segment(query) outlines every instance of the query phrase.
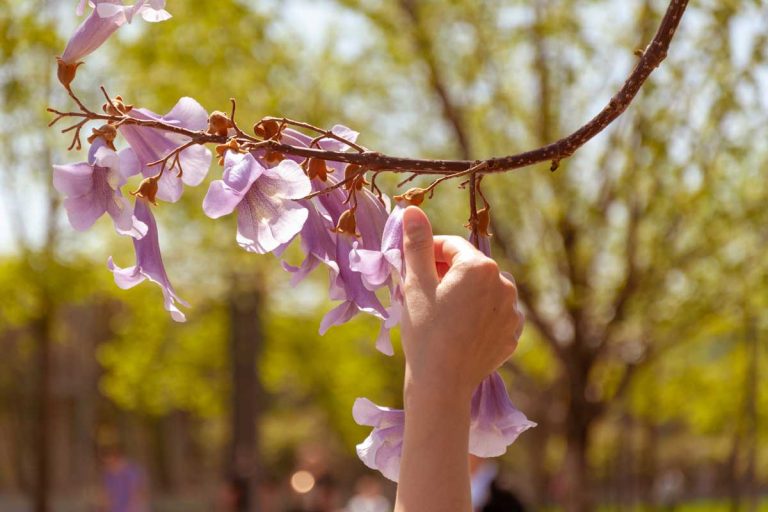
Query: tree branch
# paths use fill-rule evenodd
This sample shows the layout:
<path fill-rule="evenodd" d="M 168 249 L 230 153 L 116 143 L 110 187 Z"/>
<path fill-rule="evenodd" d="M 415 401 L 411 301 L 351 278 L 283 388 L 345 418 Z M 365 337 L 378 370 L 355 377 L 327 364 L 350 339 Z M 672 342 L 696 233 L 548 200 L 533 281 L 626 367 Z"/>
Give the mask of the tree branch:
<path fill-rule="evenodd" d="M 553 143 L 518 154 L 484 160 L 487 165 L 481 174 L 497 173 L 530 166 L 541 162 L 552 161 L 554 167 L 561 160 L 570 156 L 578 149 L 609 125 L 626 110 L 643 84 L 664 59 L 687 6 L 689 0 L 671 0 L 653 40 L 640 55 L 639 61 L 621 88 L 601 111 L 587 123 L 569 135 Z M 474 160 L 433 160 L 395 157 L 369 151 L 355 153 L 337 152 L 294 146 L 274 140 L 269 140 L 262 143 L 270 149 L 285 154 L 360 165 L 370 171 L 411 172 L 424 175 L 445 175 L 467 170 L 479 162 Z M 61 112 L 49 109 L 53 113 L 61 117 L 77 117 L 110 122 L 134 124 L 172 132 L 190 137 L 198 144 L 226 142 L 226 137 L 186 129 L 158 121 L 139 120 L 128 117 L 99 114 L 91 111 L 83 112 Z M 257 138 L 242 134 L 243 142 L 262 142 Z M 468 140 L 466 135 L 458 140 L 464 141 L 468 149 Z"/>

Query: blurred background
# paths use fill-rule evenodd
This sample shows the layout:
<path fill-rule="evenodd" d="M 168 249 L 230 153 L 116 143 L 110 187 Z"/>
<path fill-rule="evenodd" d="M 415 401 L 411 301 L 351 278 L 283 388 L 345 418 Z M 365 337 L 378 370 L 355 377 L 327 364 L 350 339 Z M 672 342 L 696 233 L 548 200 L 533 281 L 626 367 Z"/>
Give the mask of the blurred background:
<path fill-rule="evenodd" d="M 488 178 L 482 183 L 493 208 L 494 256 L 517 279 L 528 320 L 518 352 L 503 370 L 514 403 L 540 426 L 526 433 L 498 460 L 499 480 L 531 510 L 757 510 L 768 487 L 768 355 L 768 179 L 768 7 L 763 0 L 703 0 L 691 3 L 667 58 L 623 116 L 553 173 L 544 165 Z M 51 183 L 51 165 L 84 158 L 65 151 L 70 138 L 48 128 L 45 106 L 72 106 L 55 79 L 55 60 L 77 23 L 74 0 L 1 0 L 0 13 L 0 511 L 101 511 L 114 469 L 129 468 L 154 512 L 237 510 L 237 500 L 249 493 L 251 511 L 342 511 L 353 495 L 393 499 L 394 485 L 367 471 L 353 449 L 369 432 L 353 423 L 350 407 L 357 396 L 400 407 L 403 357 L 383 357 L 372 347 L 378 326 L 362 317 L 318 337 L 319 320 L 329 308 L 323 271 L 293 290 L 275 257 L 249 255 L 236 246 L 234 218 L 211 222 L 199 208 L 207 186 L 189 189 L 180 203 L 157 207 L 166 265 L 179 294 L 191 303 L 186 324 L 174 324 L 162 308 L 160 289 L 150 284 L 120 292 L 104 264 L 110 254 L 123 266 L 133 261 L 131 244 L 102 219 L 88 234 L 76 233 L 68 224 Z M 208 110 L 228 110 L 230 97 L 238 98 L 238 118 L 244 127 L 266 115 L 285 116 L 327 127 L 341 122 L 362 132 L 359 143 L 383 152 L 409 156 L 475 158 L 519 152 L 565 136 L 595 114 L 621 85 L 667 8 L 663 0 L 253 0 L 170 0 L 171 20 L 154 26 L 140 21 L 124 28 L 80 68 L 75 86 L 87 104 L 98 108 L 100 84 L 134 104 L 166 113 L 181 95 L 194 96 Z M 465 234 L 466 193 L 448 185 L 425 206 L 439 233 Z M 380 499 L 380 508 L 346 508 L 351 512 L 392 510 Z M 382 188 L 394 193 L 394 177 Z"/>

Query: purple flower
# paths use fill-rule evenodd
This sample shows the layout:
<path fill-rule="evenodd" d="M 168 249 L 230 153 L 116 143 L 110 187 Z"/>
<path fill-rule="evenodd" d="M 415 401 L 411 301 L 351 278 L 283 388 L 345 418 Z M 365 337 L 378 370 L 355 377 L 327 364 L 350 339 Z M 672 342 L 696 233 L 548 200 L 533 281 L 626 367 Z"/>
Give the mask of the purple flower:
<path fill-rule="evenodd" d="M 149 166 L 148 164 L 162 159 L 184 144 L 190 141 L 189 137 L 171 132 L 126 123 L 121 125 L 119 130 L 134 150 L 141 164 L 142 174 L 146 177 L 157 175 L 160 171 L 160 165 Z M 177 202 L 183 193 L 183 185 L 197 186 L 204 180 L 211 163 L 212 153 L 202 145 L 194 145 L 181 152 L 179 159 L 181 169 L 178 164 L 171 166 L 172 157 L 158 182 L 157 198 L 170 202 Z M 183 97 L 177 103 L 164 117 L 143 108 L 133 109 L 128 112 L 128 116 L 142 120 L 154 120 L 195 131 L 207 129 L 208 115 L 204 108 L 192 98 Z"/>
<path fill-rule="evenodd" d="M 91 227 L 104 213 L 108 213 L 113 220 L 117 232 L 124 235 L 140 238 L 147 234 L 147 225 L 136 218 L 131 203 L 120 193 L 120 187 L 126 182 L 126 178 L 138 172 L 139 163 L 130 147 L 117 152 L 108 147 L 103 137 L 97 137 L 91 146 L 88 161 L 78 163 L 53 166 L 53 184 L 57 191 L 67 196 L 63 203 L 71 225 L 77 230 L 84 231 Z"/>
<path fill-rule="evenodd" d="M 133 287 L 147 279 L 159 285 L 162 289 L 165 309 L 170 312 L 173 319 L 178 322 L 185 322 L 185 315 L 177 308 L 176 303 L 189 307 L 188 303 L 178 297 L 170 282 L 164 267 L 160 250 L 157 226 L 154 217 L 146 200 L 140 198 L 136 200 L 135 211 L 136 217 L 148 226 L 147 234 L 142 238 L 133 240 L 136 257 L 136 265 L 126 268 L 120 268 L 114 264 L 112 257 L 109 257 L 107 265 L 114 275 L 114 279 L 117 286 L 123 289 L 128 289 Z"/>
<path fill-rule="evenodd" d="M 374 427 L 373 431 L 363 442 L 357 445 L 356 450 L 359 457 L 367 467 L 380 471 L 387 478 L 396 482 L 398 480 L 402 450 L 405 416 L 404 411 L 378 406 L 366 398 L 358 398 L 353 405 L 353 417 L 357 424 Z"/>
<path fill-rule="evenodd" d="M 403 300 L 400 283 L 404 276 L 405 268 L 403 260 L 403 213 L 408 204 L 398 201 L 389 216 L 384 226 L 379 250 L 360 249 L 358 244 L 354 243 L 350 255 L 350 269 L 360 274 L 364 286 L 370 290 L 374 291 L 385 285 L 389 286 L 390 306 L 387 310 L 376 342 L 376 348 L 386 355 L 394 355 L 390 337 L 390 330 L 400 322 L 400 312 Z"/>
<path fill-rule="evenodd" d="M 361 274 L 363 282 L 368 289 L 375 290 L 387 284 L 393 274 L 401 278 L 404 272 L 403 257 L 403 213 L 407 205 L 402 202 L 398 201 L 389 216 L 384 226 L 379 250 L 360 249 L 358 244 L 353 244 L 352 254 L 350 256 L 351 269 Z"/>
<path fill-rule="evenodd" d="M 531 421 L 511 403 L 501 376 L 496 371 L 481 381 L 480 385 L 474 392 L 471 404 L 469 439 L 469 453 L 481 457 L 492 457 L 502 455 L 508 446 L 513 443 L 522 432 L 537 425 Z M 370 468 L 378 470 L 386 477 L 394 481 L 398 480 L 403 438 L 405 415 L 404 411 L 377 406 L 367 399 L 361 397 L 355 401 L 353 408 L 353 417 L 358 424 L 374 427 L 371 433 L 357 448 L 359 458 Z"/>
<path fill-rule="evenodd" d="M 369 313 L 381 319 L 387 319 L 387 312 L 374 292 L 363 283 L 361 274 L 350 269 L 350 253 L 355 245 L 363 250 L 372 250 L 380 248 L 382 234 L 387 217 L 388 206 L 366 189 L 357 191 L 356 217 L 358 236 L 333 232 L 341 217 L 350 207 L 345 202 L 348 192 L 340 188 L 308 200 L 300 201 L 309 214 L 301 233 L 301 245 L 306 257 L 299 267 L 283 263 L 284 268 L 294 274 L 292 282 L 297 283 L 322 262 L 330 268 L 330 299 L 342 301 L 339 305 L 326 314 L 321 322 L 320 333 L 324 334 L 331 326 L 345 323 L 360 312 Z M 311 181 L 312 191 L 316 192 L 339 183 L 344 177 L 345 163 L 327 162 L 328 168 L 334 172 L 327 175 L 327 181 L 316 179 Z M 282 141 L 289 144 L 308 147 L 312 138 L 289 128 L 282 131 Z M 338 140 L 326 138 L 317 143 L 321 149 L 333 151 L 346 151 L 350 147 Z M 356 140 L 358 133 L 344 126 L 337 125 L 332 128 L 333 133 L 351 142 Z M 285 247 L 280 247 L 276 252 L 280 255 Z M 392 349 L 380 344 L 385 351 Z M 292 159 L 299 162 L 304 159 Z"/>
<path fill-rule="evenodd" d="M 241 154 L 228 150 L 225 159 L 223 179 L 212 182 L 203 203 L 203 209 L 210 218 L 217 218 L 232 213 L 237 207 L 238 217 L 237 241 L 239 245 L 248 251 L 262 254 L 270 252 L 289 242 L 300 232 L 308 217 L 307 209 L 294 200 L 304 197 L 310 193 L 311 187 L 309 180 L 297 163 L 290 160 L 284 160 L 276 167 L 266 168 L 259 164 L 252 154 Z"/>
<path fill-rule="evenodd" d="M 154 0 L 149 2 L 142 0 L 131 6 L 124 6 L 121 0 L 93 0 L 89 3 L 95 8 L 80 25 L 70 39 L 60 58 L 60 62 L 66 65 L 75 65 L 83 58 L 97 49 L 121 26 L 127 22 L 131 22 L 134 15 L 139 13 L 147 21 L 154 22 L 163 21 L 171 17 L 164 9 L 165 1 Z M 86 2 L 81 0 L 76 10 L 78 16 L 83 15 Z"/>
<path fill-rule="evenodd" d="M 536 423 L 529 421 L 525 415 L 512 404 L 501 376 L 497 372 L 493 372 L 490 376 L 483 380 L 473 396 L 471 406 L 471 418 L 469 444 L 469 452 L 480 457 L 493 457 L 502 455 L 506 450 L 508 445 L 512 444 L 522 432 L 536 426 Z"/>

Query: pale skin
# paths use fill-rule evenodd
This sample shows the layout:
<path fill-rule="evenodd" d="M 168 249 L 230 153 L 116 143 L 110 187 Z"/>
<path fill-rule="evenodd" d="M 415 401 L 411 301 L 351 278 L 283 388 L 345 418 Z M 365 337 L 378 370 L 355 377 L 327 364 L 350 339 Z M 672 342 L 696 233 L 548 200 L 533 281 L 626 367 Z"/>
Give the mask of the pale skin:
<path fill-rule="evenodd" d="M 498 265 L 463 238 L 452 236 L 433 236 L 429 220 L 419 208 L 409 207 L 404 214 L 404 245 L 406 268 L 404 313 L 402 327 L 403 346 L 406 358 L 404 400 L 406 416 L 402 458 L 395 512 L 471 512 L 470 475 L 468 448 L 471 397 L 479 383 L 508 359 L 515 350 L 523 317 L 517 306 L 517 291 L 513 282 L 500 275 Z"/>

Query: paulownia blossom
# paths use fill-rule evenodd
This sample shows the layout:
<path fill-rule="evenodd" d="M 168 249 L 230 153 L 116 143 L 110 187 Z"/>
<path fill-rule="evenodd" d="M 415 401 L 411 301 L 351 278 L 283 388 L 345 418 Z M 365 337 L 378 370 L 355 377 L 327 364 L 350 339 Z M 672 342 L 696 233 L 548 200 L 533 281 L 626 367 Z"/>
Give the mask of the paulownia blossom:
<path fill-rule="evenodd" d="M 366 398 L 358 398 L 355 402 L 353 408 L 353 416 L 356 424 L 374 427 L 372 433 L 361 443 L 357 445 L 356 450 L 359 457 L 367 467 L 380 471 L 387 478 L 393 481 L 398 481 L 404 431 L 405 412 L 401 410 L 378 406 Z"/>
<path fill-rule="evenodd" d="M 321 262 L 330 268 L 330 298 L 342 302 L 325 315 L 321 322 L 320 333 L 324 334 L 331 326 L 343 324 L 362 311 L 385 321 L 389 318 L 387 311 L 372 289 L 365 286 L 361 275 L 350 268 L 351 251 L 355 245 L 371 250 L 379 248 L 384 227 L 388 214 L 388 198 L 384 197 L 383 202 L 367 189 L 357 190 L 353 212 L 345 201 L 348 195 L 344 189 L 339 188 L 309 200 L 300 201 L 308 210 L 308 218 L 301 232 L 301 246 L 307 256 L 301 265 L 296 267 L 284 263 L 284 268 L 294 274 L 293 283 L 298 282 Z M 317 192 L 337 184 L 342 180 L 347 166 L 341 163 L 327 163 L 327 172 L 321 176 L 312 176 L 312 191 Z M 287 129 L 282 132 L 283 142 L 309 147 L 313 139 L 297 131 Z M 325 137 L 317 143 L 321 149 L 332 151 L 344 151 L 350 148 L 344 142 Z M 359 133 L 337 124 L 331 131 L 337 136 L 354 143 Z M 336 229 L 344 215 L 354 220 L 354 228 L 352 233 Z M 387 336 L 386 343 L 377 342 L 377 346 L 386 353 L 391 353 L 391 346 Z M 276 253 L 282 253 L 283 246 Z"/>
<path fill-rule="evenodd" d="M 171 158 L 158 182 L 157 198 L 169 202 L 177 202 L 183 193 L 183 185 L 196 186 L 203 181 L 208 172 L 212 158 L 211 152 L 204 145 L 194 145 L 181 151 L 177 163 Z M 179 147 L 190 141 L 189 137 L 171 132 L 133 124 L 124 124 L 119 127 L 120 132 L 135 152 L 141 164 L 141 172 L 146 177 L 151 177 L 160 173 L 161 165 L 148 165 L 166 157 Z M 163 116 L 146 109 L 127 107 L 118 103 L 117 108 L 123 108 L 129 116 L 136 119 L 161 121 L 171 125 L 197 131 L 206 129 L 208 124 L 208 113 L 197 101 L 189 97 L 182 97 L 169 113 Z"/>
<path fill-rule="evenodd" d="M 481 457 L 493 457 L 502 455 L 521 433 L 536 425 L 512 404 L 502 379 L 498 372 L 494 372 L 483 380 L 473 394 L 471 409 L 469 440 L 469 453 Z M 381 407 L 364 398 L 358 398 L 353 407 L 353 417 L 358 424 L 374 428 L 364 441 L 357 445 L 358 457 L 370 468 L 379 471 L 390 480 L 398 481 L 404 429 L 405 414 L 403 410 Z"/>
<path fill-rule="evenodd" d="M 481 382 L 472 396 L 469 438 L 469 453 L 481 457 L 493 457 L 502 455 L 521 433 L 536 425 L 512 404 L 502 379 L 498 372 L 494 372 Z M 378 470 L 386 477 L 394 481 L 398 481 L 405 417 L 404 411 L 379 406 L 364 398 L 356 399 L 353 409 L 353 417 L 358 424 L 374 427 L 371 434 L 357 446 L 358 457 L 370 468 Z M 376 276 L 379 282 L 386 272 L 373 263 L 380 262 L 382 256 L 363 254 L 368 260 L 368 268 L 372 269 L 368 276 Z M 482 236 L 479 245 L 487 256 L 490 252 L 490 241 L 487 236 Z M 402 214 L 398 217 L 389 217 L 402 228 Z M 402 235 L 400 235 L 400 246 L 402 255 Z M 514 334 L 517 338 L 521 334 L 521 330 Z M 382 242 L 382 254 L 386 246 Z M 403 301 L 392 301 L 396 304 Z"/>
<path fill-rule="evenodd" d="M 108 143 L 102 135 L 94 139 L 89 151 L 88 161 L 77 163 L 53 166 L 53 184 L 57 191 L 67 196 L 63 203 L 71 225 L 77 230 L 82 231 L 89 229 L 104 213 L 109 214 L 118 233 L 139 239 L 147 234 L 147 225 L 136 218 L 131 203 L 122 195 L 120 188 L 129 176 L 137 173 L 139 169 L 139 162 L 130 147 L 117 152 L 109 147 Z"/>
<path fill-rule="evenodd" d="M 224 163 L 223 179 L 212 182 L 203 203 L 203 209 L 208 216 L 215 219 L 231 213 L 237 208 L 237 243 L 247 251 L 263 254 L 273 251 L 281 245 L 289 243 L 301 230 L 308 218 L 308 210 L 296 201 L 308 195 L 311 190 L 310 181 L 296 162 L 286 159 L 274 168 L 264 168 L 251 153 L 243 154 L 227 150 Z"/>
<path fill-rule="evenodd" d="M 186 320 L 185 315 L 178 309 L 176 302 L 189 308 L 189 304 L 178 296 L 170 282 L 165 269 L 160 250 L 157 225 L 147 200 L 142 198 L 136 198 L 135 216 L 148 227 L 147 234 L 142 238 L 133 240 L 136 257 L 136 265 L 122 269 L 113 263 L 113 257 L 109 257 L 107 265 L 114 275 L 114 279 L 117 286 L 123 289 L 129 289 L 148 279 L 161 287 L 164 299 L 164 306 L 175 321 L 182 322 Z"/>
<path fill-rule="evenodd" d="M 172 16 L 164 9 L 166 0 L 141 0 L 132 5 L 127 6 L 120 0 L 80 0 L 76 12 L 79 17 L 84 14 L 86 2 L 94 8 L 90 14 L 78 27 L 59 58 L 58 77 L 65 86 L 69 86 L 75 76 L 76 70 L 82 59 L 97 49 L 121 26 L 126 23 L 130 23 L 135 15 L 140 14 L 146 21 L 153 22 L 168 20 Z"/>

